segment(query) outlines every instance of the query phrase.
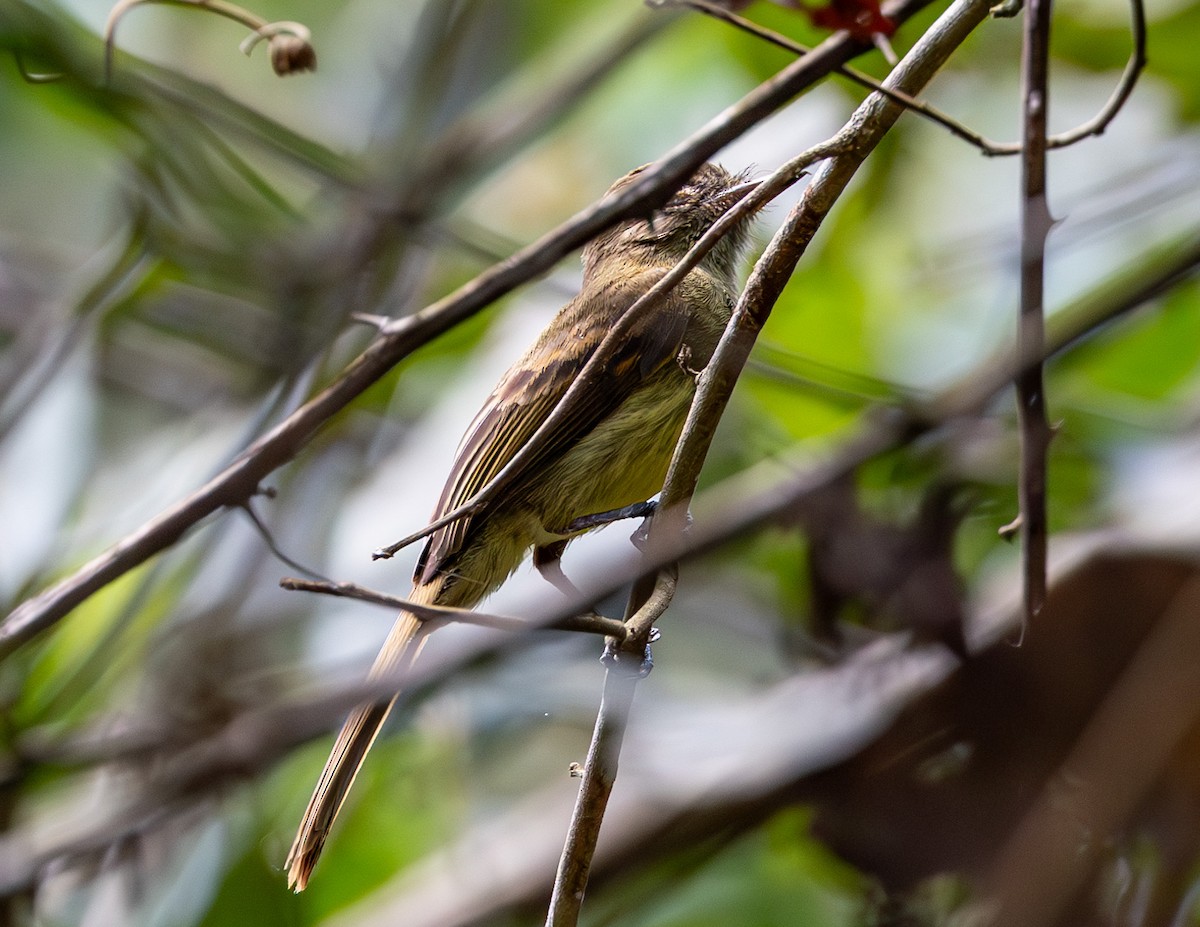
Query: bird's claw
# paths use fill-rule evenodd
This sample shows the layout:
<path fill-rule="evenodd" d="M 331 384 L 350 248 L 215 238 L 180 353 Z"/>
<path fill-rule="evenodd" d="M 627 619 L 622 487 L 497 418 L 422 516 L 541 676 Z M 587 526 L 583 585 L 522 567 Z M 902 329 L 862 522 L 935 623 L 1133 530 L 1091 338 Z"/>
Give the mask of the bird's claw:
<path fill-rule="evenodd" d="M 607 640 L 600 661 L 611 672 L 616 672 L 628 677 L 637 678 L 645 678 L 653 670 L 653 656 L 649 644 L 645 645 L 644 652 L 640 655 L 623 649 L 612 639 Z M 652 632 L 651 639 L 657 639 L 657 635 Z"/>

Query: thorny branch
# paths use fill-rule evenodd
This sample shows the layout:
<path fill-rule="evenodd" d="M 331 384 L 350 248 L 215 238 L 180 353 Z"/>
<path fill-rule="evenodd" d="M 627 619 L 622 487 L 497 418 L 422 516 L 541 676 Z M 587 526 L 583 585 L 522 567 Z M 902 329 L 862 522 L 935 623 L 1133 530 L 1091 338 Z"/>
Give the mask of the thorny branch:
<path fill-rule="evenodd" d="M 1044 308 L 1045 244 L 1053 223 L 1048 206 L 1046 183 L 1046 144 L 1048 113 L 1048 82 L 1051 0 L 1031 0 L 1026 11 L 1022 63 L 1022 95 L 1024 110 L 1022 129 L 1022 183 L 1020 295 L 1017 341 L 1019 357 L 1035 358 L 1043 356 L 1045 335 Z M 1030 364 L 1015 380 L 1021 439 L 1019 491 L 1026 619 L 1030 622 L 1043 607 L 1046 590 L 1047 521 L 1047 460 L 1051 431 L 1047 418 L 1042 365 Z"/>
<path fill-rule="evenodd" d="M 0 624 L 0 660 L 58 621 L 99 589 L 179 541 L 193 526 L 225 507 L 239 505 L 257 491 L 259 481 L 295 457 L 328 421 L 414 350 L 546 270 L 611 224 L 660 202 L 715 152 L 845 62 L 870 47 L 839 33 L 768 80 L 668 153 L 619 195 L 601 200 L 546 235 L 419 312 L 393 322 L 322 391 L 265 434 L 208 483 L 152 519 L 59 582 L 19 605 Z M 900 23 L 927 4 L 929 0 L 901 0 L 887 9 L 888 17 Z"/>

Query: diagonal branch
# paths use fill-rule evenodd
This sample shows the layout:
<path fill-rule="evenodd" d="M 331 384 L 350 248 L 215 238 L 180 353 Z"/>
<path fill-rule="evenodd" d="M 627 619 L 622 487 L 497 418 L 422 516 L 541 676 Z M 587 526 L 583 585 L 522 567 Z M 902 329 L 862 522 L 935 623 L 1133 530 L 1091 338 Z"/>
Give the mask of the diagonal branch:
<path fill-rule="evenodd" d="M 824 165 L 756 265 L 713 356 L 701 376 L 695 398 L 674 455 L 649 532 L 650 555 L 680 543 L 686 511 L 718 423 L 755 340 L 809 242 L 862 163 L 902 115 L 903 108 L 881 93 L 867 98 L 831 142 L 839 149 Z M 545 927 L 573 927 L 577 922 L 600 829 L 617 771 L 619 753 L 638 677 L 611 663 L 606 673 L 604 696 L 561 859 Z M 910 94 L 926 84 L 951 54 L 988 15 L 987 0 L 958 0 L 927 32 L 888 78 L 888 85 Z M 620 649 L 640 659 L 655 623 L 668 606 L 675 587 L 673 574 L 661 570 L 671 559 L 661 555 L 654 571 L 646 571 L 634 588 L 627 610 L 628 633 Z M 655 576 L 651 589 L 645 578 Z"/>
<path fill-rule="evenodd" d="M 55 623 L 99 589 L 179 541 L 192 527 L 227 506 L 236 506 L 256 492 L 259 481 L 300 453 L 327 422 L 413 351 L 525 282 L 552 268 L 559 260 L 614 223 L 661 201 L 712 154 L 851 58 L 871 47 L 840 33 L 772 77 L 675 148 L 617 196 L 605 198 L 423 310 L 391 324 L 323 390 L 263 436 L 208 483 L 163 512 L 48 589 L 23 602 L 0 623 L 0 660 Z M 930 0 L 901 0 L 886 11 L 892 20 L 903 21 L 927 4 Z"/>
<path fill-rule="evenodd" d="M 529 460 L 541 452 L 548 438 L 557 427 L 577 412 L 577 407 L 594 389 L 593 382 L 611 363 L 638 321 L 655 308 L 664 296 L 684 279 L 728 232 L 735 225 L 764 206 L 772 199 L 800 179 L 809 166 L 842 150 L 848 142 L 841 137 L 836 137 L 812 147 L 780 168 L 720 218 L 673 267 L 626 310 L 573 380 L 571 385 L 552 412 L 529 439 L 497 474 L 466 501 L 418 531 L 374 553 L 375 559 L 386 559 L 401 549 L 445 526 L 477 512 L 508 486 Z"/>

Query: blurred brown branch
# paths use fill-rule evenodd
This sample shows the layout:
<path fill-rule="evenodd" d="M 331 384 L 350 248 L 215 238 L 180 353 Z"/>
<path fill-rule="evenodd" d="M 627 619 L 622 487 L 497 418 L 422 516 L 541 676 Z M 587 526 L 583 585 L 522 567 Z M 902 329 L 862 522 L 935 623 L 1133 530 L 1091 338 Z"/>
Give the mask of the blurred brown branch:
<path fill-rule="evenodd" d="M 1053 927 L 1109 848 L 1109 842 L 1127 829 L 1130 820 L 1200 720 L 1200 663 L 1194 656 L 1200 649 L 1200 578 L 1193 577 L 1174 593 L 1147 640 L 1143 642 L 1093 714 L 1063 763 L 1059 766 L 1000 851 L 988 877 L 984 903 L 997 907 L 989 922 L 1006 927 Z"/>

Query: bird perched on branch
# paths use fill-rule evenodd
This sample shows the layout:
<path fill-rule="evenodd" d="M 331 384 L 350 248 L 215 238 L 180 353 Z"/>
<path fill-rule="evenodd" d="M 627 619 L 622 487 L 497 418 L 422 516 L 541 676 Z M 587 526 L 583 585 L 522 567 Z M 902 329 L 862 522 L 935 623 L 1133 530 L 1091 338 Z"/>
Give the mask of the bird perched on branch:
<path fill-rule="evenodd" d="M 695 371 L 707 365 L 735 303 L 737 267 L 749 235 L 749 218 L 739 221 L 680 283 L 640 311 L 606 363 L 566 403 L 560 421 L 536 440 L 505 481 L 504 488 L 471 513 L 439 528 L 431 535 L 417 565 L 410 601 L 469 609 L 507 580 L 532 548 L 540 564 L 554 560 L 579 529 L 576 520 L 646 500 L 660 490 L 695 391 Z M 526 353 L 501 379 L 466 433 L 435 512 L 435 522 L 474 498 L 527 444 L 560 404 L 578 375 L 630 306 L 664 276 L 715 223 L 756 185 L 711 163 L 703 165 L 663 207 L 647 216 L 625 220 L 597 236 L 583 251 L 584 276 L 581 293 L 563 307 Z M 287 861 L 289 885 L 297 892 L 305 888 L 337 812 L 395 699 L 356 707 L 343 725 L 305 813 Z M 401 612 L 370 672 L 374 678 L 415 660 L 423 639 L 419 618 Z M 638 168 L 614 183 L 609 194 L 625 189 L 644 168 Z"/>

